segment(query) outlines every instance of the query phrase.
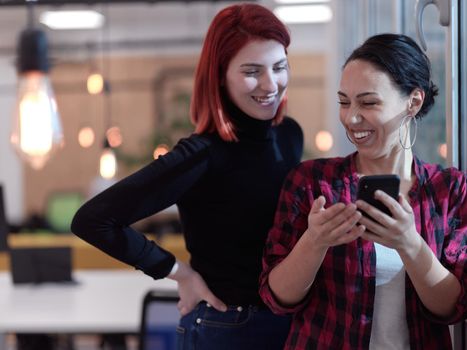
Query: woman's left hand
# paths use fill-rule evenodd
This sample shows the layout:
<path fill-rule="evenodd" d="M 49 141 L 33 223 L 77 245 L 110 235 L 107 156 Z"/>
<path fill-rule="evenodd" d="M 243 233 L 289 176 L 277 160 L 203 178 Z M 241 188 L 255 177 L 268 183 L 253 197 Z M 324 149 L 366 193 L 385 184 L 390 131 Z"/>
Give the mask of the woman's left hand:
<path fill-rule="evenodd" d="M 373 220 L 363 216 L 360 218 L 359 223 L 365 226 L 367 230 L 362 234 L 362 238 L 381 244 L 389 248 L 395 249 L 398 251 L 408 251 L 412 249 L 418 249 L 420 237 L 416 229 L 413 211 L 406 199 L 400 193 L 397 201 L 383 191 L 377 190 L 375 193 L 375 198 L 383 203 L 390 210 L 392 217 L 375 208 L 366 202 L 361 200 L 357 200 L 356 204 L 359 209 L 367 213 Z"/>

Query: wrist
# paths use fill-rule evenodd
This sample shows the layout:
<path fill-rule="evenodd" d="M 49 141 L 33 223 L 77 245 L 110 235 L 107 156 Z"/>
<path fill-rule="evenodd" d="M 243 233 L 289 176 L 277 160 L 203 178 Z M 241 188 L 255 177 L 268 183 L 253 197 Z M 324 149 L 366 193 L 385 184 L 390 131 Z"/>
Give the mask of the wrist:
<path fill-rule="evenodd" d="M 417 233 L 414 237 L 409 243 L 404 245 L 399 249 L 397 249 L 398 252 L 402 259 L 405 259 L 416 260 L 417 257 L 422 248 L 423 244 L 423 240 L 419 234 Z"/>
<path fill-rule="evenodd" d="M 171 270 L 168 275 L 169 278 L 175 276 L 173 275 L 177 275 L 176 274 L 179 269 L 179 265 L 180 266 L 178 262 L 176 260 Z"/>
<path fill-rule="evenodd" d="M 174 280 L 179 281 L 190 276 L 191 272 L 193 271 L 190 266 L 182 262 L 178 261 L 176 261 L 171 271 L 167 277 Z"/>
<path fill-rule="evenodd" d="M 326 245 L 318 242 L 319 241 L 315 238 L 315 234 L 308 229 L 307 229 L 302 236 L 304 241 L 303 243 L 307 248 L 308 252 L 320 255 L 326 254 L 327 250 L 328 250 L 329 246 Z"/>

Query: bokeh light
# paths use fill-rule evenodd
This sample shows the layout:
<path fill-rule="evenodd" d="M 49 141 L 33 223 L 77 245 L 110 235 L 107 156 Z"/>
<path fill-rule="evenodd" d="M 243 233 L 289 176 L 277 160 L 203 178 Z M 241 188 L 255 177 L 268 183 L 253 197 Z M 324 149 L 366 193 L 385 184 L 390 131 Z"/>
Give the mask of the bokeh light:
<path fill-rule="evenodd" d="M 86 148 L 87 148 L 91 147 L 94 143 L 95 139 L 95 135 L 94 130 L 90 127 L 84 127 L 79 130 L 78 137 L 78 141 L 81 147 Z"/>
<path fill-rule="evenodd" d="M 332 148 L 333 144 L 333 138 L 330 132 L 323 130 L 317 133 L 315 137 L 315 142 L 316 146 L 320 151 L 324 152 L 328 151 Z"/>

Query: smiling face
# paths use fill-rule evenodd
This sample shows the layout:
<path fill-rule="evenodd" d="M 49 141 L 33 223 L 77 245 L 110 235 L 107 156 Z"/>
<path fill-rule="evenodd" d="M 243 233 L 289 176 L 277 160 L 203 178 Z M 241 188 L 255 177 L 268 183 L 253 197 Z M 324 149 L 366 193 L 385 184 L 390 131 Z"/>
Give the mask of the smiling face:
<path fill-rule="evenodd" d="M 284 95 L 287 87 L 289 77 L 287 56 L 283 45 L 274 40 L 254 40 L 245 45 L 232 59 L 228 66 L 226 74 L 226 86 L 229 96 L 234 104 L 245 113 L 253 118 L 261 120 L 268 120 L 274 118 Z"/>
<path fill-rule="evenodd" d="M 343 70 L 338 95 L 340 106 L 340 119 L 350 138 L 357 148 L 360 155 L 370 159 L 384 158 L 401 151 L 402 149 L 399 143 L 399 127 L 402 119 L 409 114 L 409 96 L 403 96 L 396 87 L 388 74 L 377 69 L 374 65 L 362 60 L 355 60 L 348 63 Z"/>

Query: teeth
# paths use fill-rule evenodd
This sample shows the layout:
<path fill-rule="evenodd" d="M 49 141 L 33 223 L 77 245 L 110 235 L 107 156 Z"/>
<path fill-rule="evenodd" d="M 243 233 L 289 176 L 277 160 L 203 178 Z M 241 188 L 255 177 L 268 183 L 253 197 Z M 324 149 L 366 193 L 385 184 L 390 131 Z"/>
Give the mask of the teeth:
<path fill-rule="evenodd" d="M 275 95 L 266 97 L 253 96 L 253 98 L 254 100 L 260 103 L 270 103 L 274 101 L 275 97 Z"/>
<path fill-rule="evenodd" d="M 372 133 L 369 131 L 364 131 L 362 132 L 355 132 L 353 133 L 354 137 L 354 138 L 359 139 L 369 136 Z"/>

